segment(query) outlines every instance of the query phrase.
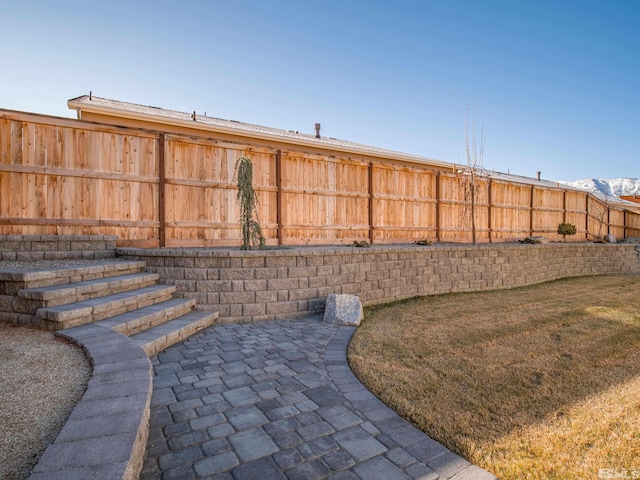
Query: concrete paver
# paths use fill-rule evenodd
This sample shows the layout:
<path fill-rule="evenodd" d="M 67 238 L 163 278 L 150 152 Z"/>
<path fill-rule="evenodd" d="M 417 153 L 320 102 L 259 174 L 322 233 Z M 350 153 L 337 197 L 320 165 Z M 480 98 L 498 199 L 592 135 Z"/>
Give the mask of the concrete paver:
<path fill-rule="evenodd" d="M 410 425 L 373 396 L 353 375 L 346 362 L 346 346 L 355 329 L 326 324 L 317 317 L 303 319 L 244 324 L 217 324 L 165 350 L 152 359 L 155 374 L 147 455 L 141 475 L 142 480 L 179 478 L 210 479 L 303 479 L 360 480 L 383 479 L 444 479 L 455 478 L 494 479 L 492 475 L 467 462 Z"/>

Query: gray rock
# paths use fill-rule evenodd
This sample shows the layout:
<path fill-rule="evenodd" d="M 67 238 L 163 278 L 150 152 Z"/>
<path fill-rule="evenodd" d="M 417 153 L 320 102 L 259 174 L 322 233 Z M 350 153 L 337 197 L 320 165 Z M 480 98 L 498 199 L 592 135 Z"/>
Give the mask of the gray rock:
<path fill-rule="evenodd" d="M 603 238 L 605 242 L 612 243 L 617 243 L 617 239 L 616 239 L 615 235 L 611 234 L 606 234 Z"/>
<path fill-rule="evenodd" d="M 629 237 L 625 239 L 625 243 L 640 243 L 640 237 Z"/>
<path fill-rule="evenodd" d="M 363 318 L 363 308 L 360 300 L 357 296 L 348 294 L 331 294 L 327 297 L 323 321 L 328 323 L 342 325 L 358 326 Z"/>
<path fill-rule="evenodd" d="M 520 243 L 533 244 L 546 244 L 548 243 L 548 239 L 546 237 L 542 236 L 528 236 Z"/>

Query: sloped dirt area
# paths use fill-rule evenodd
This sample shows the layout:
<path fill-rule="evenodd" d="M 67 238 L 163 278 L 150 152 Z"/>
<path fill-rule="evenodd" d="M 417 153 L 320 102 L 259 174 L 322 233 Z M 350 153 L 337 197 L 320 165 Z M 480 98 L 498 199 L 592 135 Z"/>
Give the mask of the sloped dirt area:
<path fill-rule="evenodd" d="M 89 363 L 81 349 L 55 337 L 53 333 L 0 323 L 0 423 L 2 434 L 0 438 L 0 478 L 18 480 L 26 478 L 48 445 L 53 442 L 73 409 L 84 393 L 91 371 Z"/>

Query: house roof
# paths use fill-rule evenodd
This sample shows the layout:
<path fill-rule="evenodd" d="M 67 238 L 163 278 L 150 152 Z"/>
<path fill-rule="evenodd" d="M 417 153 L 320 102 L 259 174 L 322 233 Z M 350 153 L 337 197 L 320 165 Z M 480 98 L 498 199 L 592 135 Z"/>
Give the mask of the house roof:
<path fill-rule="evenodd" d="M 559 188 L 569 190 L 584 191 L 579 189 L 554 181 L 523 176 L 507 173 L 498 172 L 494 170 L 486 170 L 482 173 L 487 177 L 508 182 L 539 186 L 550 188 Z"/>
<path fill-rule="evenodd" d="M 633 195 L 631 196 L 621 196 L 620 198 L 627 201 L 640 204 L 640 196 L 638 195 Z"/>
<path fill-rule="evenodd" d="M 467 165 L 449 163 L 435 159 L 328 137 L 317 138 L 314 134 L 301 133 L 297 131 L 280 129 L 242 122 L 201 115 L 190 113 L 131 103 L 87 95 L 68 100 L 68 108 L 77 110 L 79 114 L 83 111 L 98 114 L 182 127 L 214 133 L 221 133 L 250 138 L 256 138 L 288 144 L 319 148 L 344 153 L 358 154 L 429 166 L 460 172 L 467 170 Z M 558 182 L 493 171 L 484 171 L 486 176 L 499 180 L 525 184 L 579 191 L 583 190 Z M 614 204 L 633 207 L 633 203 L 615 199 Z"/>
<path fill-rule="evenodd" d="M 364 155 L 432 166 L 449 169 L 455 169 L 457 165 L 430 158 L 328 137 L 317 138 L 314 134 L 301 133 L 297 131 L 280 129 L 236 121 L 201 115 L 195 115 L 191 113 L 170 110 L 152 106 L 147 106 L 87 95 L 68 100 L 68 108 L 86 112 L 184 127 L 200 130 L 204 132 L 222 133 L 245 137 L 274 141 L 295 145 L 301 145 L 347 153 Z"/>

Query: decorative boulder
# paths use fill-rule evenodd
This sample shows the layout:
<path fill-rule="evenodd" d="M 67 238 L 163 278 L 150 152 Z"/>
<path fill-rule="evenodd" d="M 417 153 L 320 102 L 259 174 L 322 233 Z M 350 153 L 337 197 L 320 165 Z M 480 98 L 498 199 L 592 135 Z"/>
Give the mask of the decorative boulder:
<path fill-rule="evenodd" d="M 542 236 L 529 236 L 524 239 L 521 243 L 530 244 L 546 244 L 548 243 L 548 239 L 546 237 Z"/>
<path fill-rule="evenodd" d="M 608 234 L 604 236 L 604 241 L 610 243 L 616 243 L 617 241 L 616 236 L 612 234 Z"/>
<path fill-rule="evenodd" d="M 331 294 L 327 297 L 323 321 L 328 323 L 340 325 L 358 326 L 364 317 L 362 304 L 360 300 L 357 296 L 348 294 Z"/>

